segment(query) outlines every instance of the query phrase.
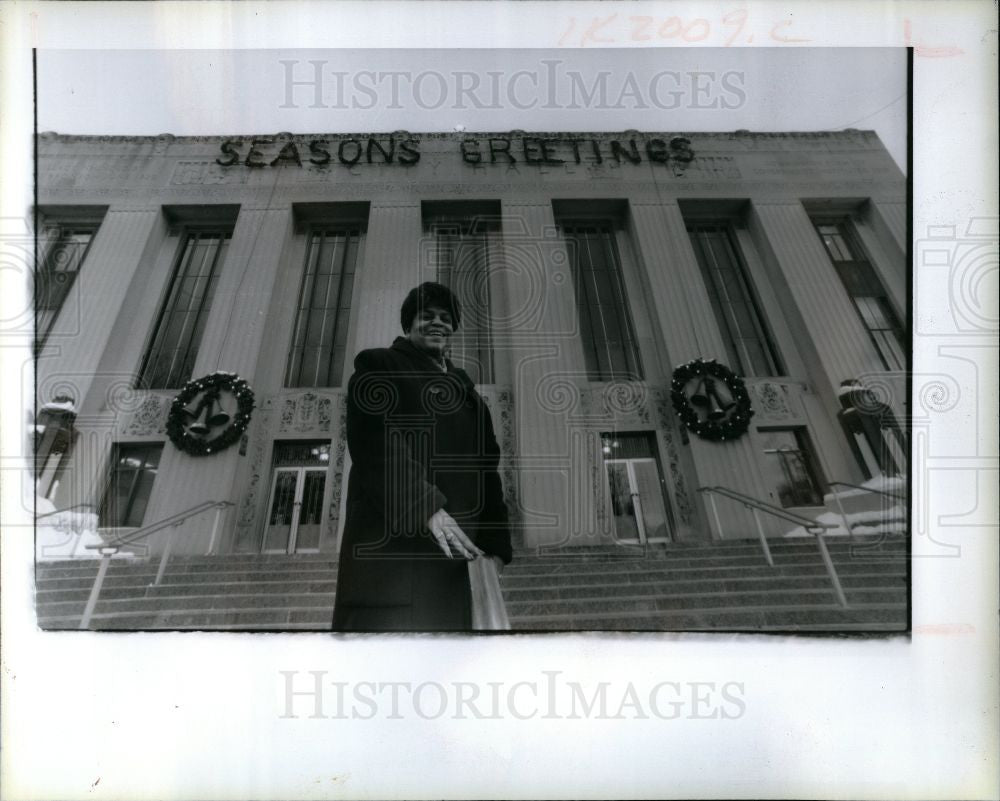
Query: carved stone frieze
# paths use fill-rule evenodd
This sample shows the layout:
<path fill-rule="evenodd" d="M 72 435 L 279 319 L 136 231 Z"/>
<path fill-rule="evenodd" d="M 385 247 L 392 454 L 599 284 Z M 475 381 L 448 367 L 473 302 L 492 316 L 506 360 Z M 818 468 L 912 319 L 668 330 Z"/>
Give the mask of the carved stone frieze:
<path fill-rule="evenodd" d="M 340 512 L 344 487 L 344 472 L 347 440 L 346 429 L 346 403 L 337 403 L 336 408 L 336 432 L 332 445 L 332 463 L 329 476 L 331 481 L 330 494 L 330 501 L 327 525 L 327 534 L 331 542 L 335 540 L 340 524 Z"/>
<path fill-rule="evenodd" d="M 505 388 L 497 388 L 490 390 L 480 390 L 484 400 L 490 411 L 496 437 L 501 451 L 499 469 L 504 489 L 504 498 L 512 528 L 512 535 L 515 546 L 523 545 L 523 535 L 520 523 L 517 476 L 515 470 L 516 459 L 515 444 L 513 391 Z"/>
<path fill-rule="evenodd" d="M 140 403 L 138 407 L 127 420 L 122 429 L 122 434 L 129 436 L 160 436 L 165 435 L 167 415 L 168 415 L 171 401 L 169 397 L 149 393 Z"/>
<path fill-rule="evenodd" d="M 690 525 L 695 515 L 690 495 L 687 489 L 676 440 L 677 426 L 671 402 L 669 390 L 653 389 L 651 393 L 658 417 L 659 435 L 667 455 L 667 477 L 672 487 L 677 514 L 682 523 Z"/>
<path fill-rule="evenodd" d="M 285 395 L 278 402 L 280 409 L 278 433 L 305 433 L 330 434 L 332 430 L 331 424 L 333 417 L 334 397 L 313 392 L 305 392 L 292 395 Z"/>
<path fill-rule="evenodd" d="M 763 422 L 799 422 L 804 420 L 804 411 L 801 398 L 802 387 L 799 383 L 768 380 L 758 380 L 748 379 L 747 383 L 755 414 L 754 421 L 757 425 Z"/>
<path fill-rule="evenodd" d="M 178 161 L 169 180 L 169 184 L 182 186 L 197 185 L 242 184 L 246 183 L 250 173 L 243 171 L 227 171 L 213 162 L 207 161 Z"/>
<path fill-rule="evenodd" d="M 256 521 L 264 514 L 262 494 L 268 490 L 264 487 L 266 470 L 264 463 L 268 445 L 272 420 L 272 412 L 263 408 L 254 422 L 252 441 L 250 452 L 250 475 L 246 488 L 240 501 L 237 517 L 237 542 L 245 547 L 253 540 Z"/>

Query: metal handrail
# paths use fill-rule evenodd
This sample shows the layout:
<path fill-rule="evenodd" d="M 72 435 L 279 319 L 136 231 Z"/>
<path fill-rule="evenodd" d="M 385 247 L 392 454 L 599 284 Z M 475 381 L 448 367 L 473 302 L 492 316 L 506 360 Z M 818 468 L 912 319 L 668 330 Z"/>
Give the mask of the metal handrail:
<path fill-rule="evenodd" d="M 177 525 L 194 515 L 211 508 L 218 507 L 233 506 L 232 502 L 226 501 L 205 501 L 185 511 L 174 514 L 155 523 L 139 528 L 134 531 L 116 538 L 112 543 L 86 545 L 87 548 L 98 549 L 113 547 L 119 548 L 136 542 L 169 526 Z"/>
<path fill-rule="evenodd" d="M 70 511 L 77 508 L 84 507 L 94 509 L 95 505 L 91 503 L 79 503 L 68 507 L 39 515 L 36 515 L 35 519 L 36 521 L 46 517 Z"/>
<path fill-rule="evenodd" d="M 102 555 L 101 562 L 78 628 L 87 629 L 96 606 L 112 556 L 124 546 L 145 538 L 166 528 L 176 529 L 186 520 L 211 508 L 216 510 L 207 553 L 211 553 L 215 545 L 222 509 L 236 505 L 229 501 L 205 501 L 183 512 L 177 513 L 156 523 L 141 528 L 112 542 L 86 545 L 89 549 L 100 550 Z M 163 578 L 173 543 L 173 530 L 165 543 L 155 579 L 150 586 L 158 586 Z"/>
<path fill-rule="evenodd" d="M 905 496 L 894 493 L 861 486 L 847 482 L 841 481 L 830 481 L 828 486 L 841 486 L 881 495 L 903 501 L 907 500 Z M 855 542 L 855 535 L 851 524 L 843 507 L 842 501 L 838 494 L 831 493 L 835 501 L 845 529 L 852 542 Z"/>
<path fill-rule="evenodd" d="M 776 517 L 796 523 L 813 535 L 838 602 L 843 607 L 848 607 L 846 596 L 825 542 L 824 535 L 825 531 L 836 528 L 836 524 L 819 522 L 794 513 L 739 492 L 721 486 L 699 487 L 698 492 L 708 494 L 712 505 L 712 509 L 719 535 L 723 536 L 723 531 L 715 499 L 716 494 L 741 503 L 752 511 L 761 547 L 769 566 L 775 566 L 758 512 L 762 511 Z"/>
<path fill-rule="evenodd" d="M 906 500 L 906 496 L 895 493 L 890 491 L 880 490 L 838 480 L 839 481 L 831 481 L 827 482 L 829 486 L 843 486 L 867 492 L 879 494 L 895 498 L 901 500 Z"/>

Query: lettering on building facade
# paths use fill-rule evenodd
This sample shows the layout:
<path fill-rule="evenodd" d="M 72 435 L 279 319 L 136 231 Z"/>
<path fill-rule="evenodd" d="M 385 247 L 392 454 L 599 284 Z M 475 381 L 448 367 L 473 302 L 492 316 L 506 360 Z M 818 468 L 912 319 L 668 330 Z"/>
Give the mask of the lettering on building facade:
<path fill-rule="evenodd" d="M 568 164 L 602 164 L 606 161 L 621 164 L 639 164 L 644 163 L 686 165 L 695 159 L 690 140 L 684 137 L 638 139 L 633 137 L 626 140 L 590 138 L 522 136 L 465 137 L 459 144 L 459 157 L 469 165 L 522 163 L 549 166 Z M 215 159 L 219 166 L 258 168 L 292 165 L 300 167 L 308 165 L 325 166 L 335 162 L 351 168 L 359 163 L 410 166 L 418 163 L 421 156 L 419 138 L 370 137 L 318 138 L 301 143 L 262 138 L 224 140 L 220 147 L 221 156 Z"/>

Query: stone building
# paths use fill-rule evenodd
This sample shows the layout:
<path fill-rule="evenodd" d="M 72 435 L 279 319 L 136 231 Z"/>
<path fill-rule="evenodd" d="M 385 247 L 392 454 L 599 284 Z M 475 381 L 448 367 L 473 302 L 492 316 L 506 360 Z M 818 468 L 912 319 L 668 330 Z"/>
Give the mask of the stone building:
<path fill-rule="evenodd" d="M 523 552 L 623 544 L 704 543 L 733 539 L 786 534 L 795 522 L 742 504 L 747 497 L 810 519 L 829 511 L 837 486 L 906 473 L 907 211 L 904 177 L 873 131 L 826 133 L 493 133 L 144 137 L 39 135 L 38 212 L 41 225 L 38 307 L 38 492 L 59 509 L 92 507 L 102 538 L 172 520 L 174 554 L 336 553 L 345 497 L 344 388 L 359 349 L 387 345 L 399 332 L 398 310 L 406 291 L 425 279 L 454 286 L 467 310 L 451 356 L 473 376 L 491 407 L 502 449 L 505 490 Z M 255 403 L 247 426 L 234 431 L 231 446 L 192 456 L 167 436 L 172 403 L 190 381 L 223 371 L 247 381 Z M 237 404 L 228 387 L 208 399 L 194 387 L 185 424 L 212 435 L 233 425 Z M 698 358 L 729 368 L 707 379 L 692 366 Z M 148 536 L 136 548 L 157 554 L 166 537 Z M 693 378 L 671 384 L 684 364 Z"/>

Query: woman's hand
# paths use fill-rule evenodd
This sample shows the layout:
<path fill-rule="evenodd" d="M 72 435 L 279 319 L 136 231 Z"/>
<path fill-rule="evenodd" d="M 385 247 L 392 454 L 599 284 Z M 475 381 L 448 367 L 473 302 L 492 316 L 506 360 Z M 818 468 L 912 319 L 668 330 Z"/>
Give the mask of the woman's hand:
<path fill-rule="evenodd" d="M 444 553 L 447 557 L 459 556 L 468 560 L 475 559 L 485 553 L 475 545 L 462 530 L 454 519 L 443 509 L 440 509 L 428 520 L 427 527 Z"/>

